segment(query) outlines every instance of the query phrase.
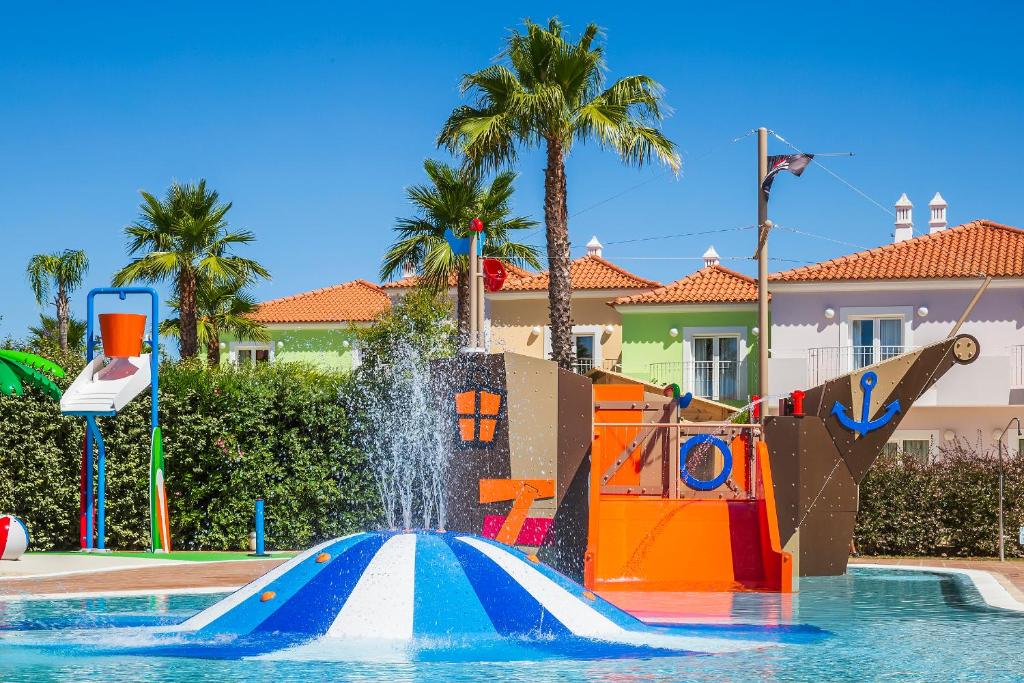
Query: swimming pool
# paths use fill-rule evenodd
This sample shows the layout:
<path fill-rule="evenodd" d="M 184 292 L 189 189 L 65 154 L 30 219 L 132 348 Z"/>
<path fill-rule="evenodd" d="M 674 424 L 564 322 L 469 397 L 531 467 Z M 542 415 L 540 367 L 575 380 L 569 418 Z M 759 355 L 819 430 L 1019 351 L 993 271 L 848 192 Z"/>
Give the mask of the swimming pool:
<path fill-rule="evenodd" d="M 0 681 L 91 680 L 230 681 L 234 680 L 315 681 L 328 679 L 345 681 L 502 680 L 539 682 L 548 680 L 611 681 L 871 680 L 932 681 L 939 680 L 1024 681 L 1024 615 L 987 607 L 973 586 L 964 578 L 926 573 L 855 569 L 845 577 L 802 579 L 800 594 L 791 597 L 768 594 L 694 594 L 688 597 L 689 620 L 751 624 L 809 624 L 830 632 L 828 636 L 800 643 L 791 642 L 763 649 L 710 656 L 678 656 L 590 660 L 556 658 L 537 662 L 331 662 L 259 660 L 228 661 L 126 656 L 84 656 L 78 644 L 89 636 L 89 631 L 68 632 L 52 638 L 50 648 L 25 647 L 27 642 L 46 632 L 27 630 L 89 616 L 95 626 L 105 626 L 105 619 L 116 618 L 119 625 L 136 618 L 150 624 L 156 615 L 169 623 L 180 621 L 224 596 L 219 594 L 0 603 Z"/>

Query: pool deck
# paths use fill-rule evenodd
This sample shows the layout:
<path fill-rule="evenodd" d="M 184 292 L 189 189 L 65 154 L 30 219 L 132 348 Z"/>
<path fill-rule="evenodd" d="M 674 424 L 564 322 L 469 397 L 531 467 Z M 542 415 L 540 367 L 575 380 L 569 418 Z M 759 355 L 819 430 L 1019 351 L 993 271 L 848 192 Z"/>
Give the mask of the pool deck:
<path fill-rule="evenodd" d="M 33 554 L 15 562 L 0 562 L 0 600 L 43 595 L 52 596 L 115 592 L 134 592 L 138 593 L 221 589 L 226 591 L 244 585 L 282 563 L 286 558 L 194 562 L 110 556 L 98 556 Z M 1004 563 L 986 559 L 972 560 L 936 558 L 885 558 L 863 557 L 850 560 L 852 565 L 881 565 L 910 568 L 925 567 L 989 572 L 1018 602 L 1024 603 L 1024 560 L 1012 560 Z M 639 607 L 632 604 L 633 594 L 611 593 L 605 596 L 626 609 Z M 649 603 L 649 594 L 644 601 Z"/>

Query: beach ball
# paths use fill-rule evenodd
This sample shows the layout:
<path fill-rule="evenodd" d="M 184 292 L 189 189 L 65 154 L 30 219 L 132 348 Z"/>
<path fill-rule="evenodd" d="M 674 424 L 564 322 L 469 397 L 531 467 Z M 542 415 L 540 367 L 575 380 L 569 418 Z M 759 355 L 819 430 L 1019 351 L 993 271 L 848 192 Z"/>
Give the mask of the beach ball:
<path fill-rule="evenodd" d="M 12 515 L 0 515 L 0 560 L 18 560 L 25 551 L 29 542 L 29 533 L 26 525 L 22 520 Z"/>

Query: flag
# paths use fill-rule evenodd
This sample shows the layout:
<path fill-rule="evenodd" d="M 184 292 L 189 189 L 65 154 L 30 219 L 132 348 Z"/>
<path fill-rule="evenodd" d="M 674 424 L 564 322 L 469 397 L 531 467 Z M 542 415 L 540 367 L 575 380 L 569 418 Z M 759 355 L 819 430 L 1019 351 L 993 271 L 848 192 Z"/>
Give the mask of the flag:
<path fill-rule="evenodd" d="M 777 155 L 769 156 L 767 160 L 768 171 L 761 187 L 766 197 L 770 194 L 771 187 L 776 175 L 781 172 L 787 170 L 795 175 L 799 177 L 813 159 L 814 155 L 810 154 L 798 153 L 800 154 Z"/>

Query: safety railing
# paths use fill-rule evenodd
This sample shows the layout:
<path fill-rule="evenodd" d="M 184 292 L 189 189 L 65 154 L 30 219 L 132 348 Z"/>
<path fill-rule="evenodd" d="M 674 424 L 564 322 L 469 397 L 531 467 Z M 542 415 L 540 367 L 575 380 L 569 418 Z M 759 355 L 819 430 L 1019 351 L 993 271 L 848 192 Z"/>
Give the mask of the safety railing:
<path fill-rule="evenodd" d="M 1011 375 L 1011 388 L 1020 388 L 1024 387 L 1024 345 L 1016 345 L 1010 347 Z"/>
<path fill-rule="evenodd" d="M 756 444 L 761 438 L 760 425 L 723 422 L 686 423 L 656 422 L 594 422 L 594 464 L 598 471 L 601 494 L 659 497 L 673 499 L 732 499 L 745 500 L 757 497 L 757 486 L 755 461 Z M 613 408 L 608 402 L 598 402 L 597 410 Z"/>
<path fill-rule="evenodd" d="M 684 392 L 692 392 L 695 396 L 716 400 L 742 400 L 747 398 L 741 388 L 749 370 L 745 361 L 712 361 L 674 362 L 666 362 L 650 364 L 647 371 L 653 384 L 663 384 L 678 383 Z"/>
<path fill-rule="evenodd" d="M 822 347 L 807 349 L 807 386 L 814 386 L 848 373 L 884 361 L 901 354 L 910 349 L 902 345 L 857 345 L 853 346 Z"/>

